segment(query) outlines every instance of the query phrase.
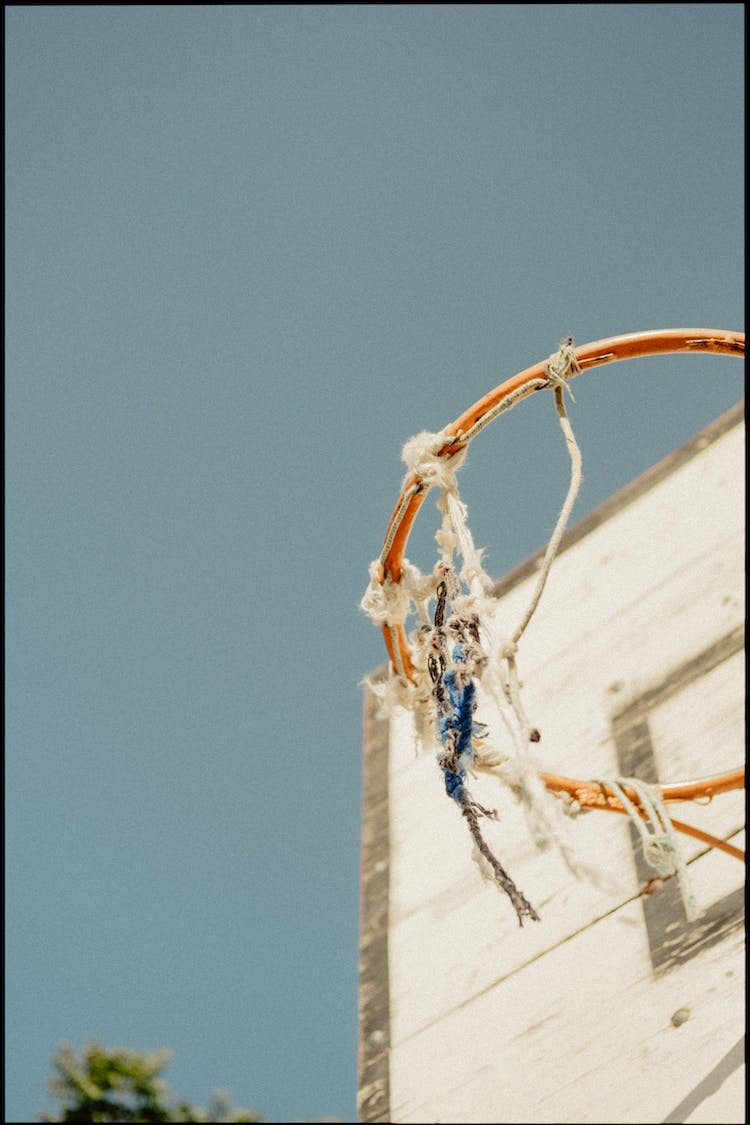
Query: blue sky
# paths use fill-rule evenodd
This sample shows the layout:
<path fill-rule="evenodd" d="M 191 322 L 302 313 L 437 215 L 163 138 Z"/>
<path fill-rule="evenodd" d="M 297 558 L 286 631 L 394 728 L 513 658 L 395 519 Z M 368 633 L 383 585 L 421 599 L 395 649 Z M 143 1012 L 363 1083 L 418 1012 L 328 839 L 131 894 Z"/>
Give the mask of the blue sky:
<path fill-rule="evenodd" d="M 175 1091 L 202 1105 L 217 1087 L 276 1122 L 332 1115 L 355 1120 L 362 676 L 385 658 L 379 635 L 357 608 L 401 481 L 400 447 L 415 431 L 441 427 L 501 380 L 550 354 L 568 333 L 581 343 L 616 333 L 663 327 L 743 327 L 743 5 L 146 6 L 17 6 L 6 9 L 6 1120 L 29 1121 L 45 1106 L 51 1055 L 62 1040 L 175 1051 L 167 1077 Z M 743 397 L 741 365 L 723 358 L 672 357 L 608 368 L 576 380 L 572 420 L 583 449 L 585 478 L 575 520 Z M 500 576 L 545 542 L 566 489 L 566 460 L 551 403 L 539 394 L 481 436 L 462 471 L 462 488 L 490 573 Z M 414 531 L 413 560 L 429 567 L 436 520 L 429 500 Z"/>

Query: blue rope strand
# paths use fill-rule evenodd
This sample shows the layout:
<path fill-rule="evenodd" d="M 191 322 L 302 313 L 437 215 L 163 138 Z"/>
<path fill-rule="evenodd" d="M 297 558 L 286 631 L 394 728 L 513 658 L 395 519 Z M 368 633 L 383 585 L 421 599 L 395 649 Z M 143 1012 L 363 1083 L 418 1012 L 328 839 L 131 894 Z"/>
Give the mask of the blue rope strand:
<path fill-rule="evenodd" d="M 450 654 L 447 668 L 440 675 L 436 675 L 435 694 L 438 704 L 438 715 L 440 735 L 443 748 L 438 761 L 443 772 L 446 792 L 459 806 L 467 822 L 476 846 L 492 868 L 495 879 L 512 901 L 521 926 L 525 916 L 539 921 L 537 913 L 492 853 L 483 838 L 478 823 L 479 815 L 491 816 L 495 814 L 474 802 L 465 784 L 466 773 L 474 761 L 473 736 L 483 730 L 482 724 L 475 724 L 476 688 L 473 679 L 467 678 L 464 684 L 460 683 L 456 665 L 466 665 L 466 654 L 461 644 L 457 643 Z"/>
<path fill-rule="evenodd" d="M 475 706 L 476 689 L 473 681 L 469 680 L 463 687 L 459 686 L 455 672 L 449 668 L 442 676 L 442 683 L 447 693 L 447 704 L 439 720 L 442 744 L 450 749 L 441 756 L 441 767 L 444 773 L 446 791 L 455 801 L 460 801 L 465 792 L 464 783 L 467 770 L 472 765 L 474 752 L 472 739 L 475 729 L 473 718 Z M 451 655 L 452 661 L 465 663 L 466 657 L 462 647 L 457 644 Z"/>

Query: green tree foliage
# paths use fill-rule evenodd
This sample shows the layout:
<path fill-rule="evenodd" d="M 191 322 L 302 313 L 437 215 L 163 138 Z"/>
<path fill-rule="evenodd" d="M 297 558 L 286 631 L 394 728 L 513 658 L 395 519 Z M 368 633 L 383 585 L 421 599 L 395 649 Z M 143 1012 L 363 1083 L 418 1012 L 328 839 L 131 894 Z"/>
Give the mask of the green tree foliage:
<path fill-rule="evenodd" d="M 168 1086 L 160 1077 L 172 1057 L 168 1048 L 147 1054 L 124 1048 L 107 1049 L 95 1041 L 90 1041 L 83 1048 L 79 1058 L 69 1044 L 62 1044 L 52 1059 L 56 1073 L 49 1082 L 50 1095 L 57 1101 L 60 1115 L 39 1114 L 42 1122 L 263 1122 L 263 1117 L 251 1110 L 231 1108 L 228 1096 L 223 1091 L 213 1095 L 206 1109 L 195 1107 L 185 1101 L 174 1101 Z"/>

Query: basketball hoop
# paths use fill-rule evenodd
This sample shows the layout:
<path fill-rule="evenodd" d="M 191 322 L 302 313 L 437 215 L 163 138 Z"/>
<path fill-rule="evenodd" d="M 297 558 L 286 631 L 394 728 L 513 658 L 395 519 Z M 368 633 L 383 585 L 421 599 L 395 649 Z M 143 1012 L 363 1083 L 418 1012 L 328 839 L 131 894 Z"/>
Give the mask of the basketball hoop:
<path fill-rule="evenodd" d="M 580 483 L 580 456 L 565 411 L 564 394 L 572 377 L 597 367 L 634 358 L 681 353 L 744 357 L 744 333 L 720 330 L 676 329 L 633 333 L 603 339 L 576 348 L 568 338 L 553 356 L 522 371 L 487 393 L 437 434 L 421 434 L 405 446 L 404 457 L 410 467 L 386 529 L 382 551 L 370 568 L 370 583 L 361 606 L 382 629 L 392 671 L 393 698 L 420 716 L 436 719 L 443 745 L 440 761 L 448 792 L 460 805 L 478 849 L 495 869 L 495 878 L 514 902 L 521 924 L 524 916 L 538 917 L 485 846 L 476 824 L 477 815 L 493 815 L 470 799 L 464 784 L 467 768 L 482 768 L 482 732 L 472 720 L 474 682 L 483 682 L 493 658 L 480 642 L 480 633 L 492 606 L 491 583 L 483 570 L 466 523 L 467 511 L 458 495 L 454 477 L 472 440 L 500 415 L 538 391 L 552 388 L 571 460 L 572 483 L 548 548 L 531 605 L 509 642 L 493 656 L 505 667 L 502 688 L 515 713 L 520 757 L 539 736 L 527 720 L 521 704 L 515 658 L 518 643 L 540 599 Z M 662 802 L 710 800 L 717 794 L 744 786 L 744 767 L 720 776 L 652 787 L 648 794 L 637 780 L 587 781 L 540 772 L 535 776 L 547 792 L 584 808 L 628 813 L 636 820 L 658 822 Z M 425 577 L 404 556 L 414 521 L 430 489 L 439 487 L 443 527 L 436 537 L 443 551 L 433 574 Z M 739 859 L 745 855 L 732 844 L 661 814 L 662 829 L 680 831 Z M 409 640 L 406 631 L 406 617 L 417 613 L 421 627 Z M 454 554 L 464 560 L 460 572 L 453 564 Z"/>

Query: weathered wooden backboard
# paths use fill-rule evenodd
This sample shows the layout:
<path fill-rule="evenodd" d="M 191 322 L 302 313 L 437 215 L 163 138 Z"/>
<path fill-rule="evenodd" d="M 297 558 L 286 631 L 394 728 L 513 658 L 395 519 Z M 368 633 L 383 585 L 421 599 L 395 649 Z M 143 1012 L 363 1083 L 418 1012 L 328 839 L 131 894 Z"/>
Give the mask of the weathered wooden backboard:
<path fill-rule="evenodd" d="M 675 877 L 655 896 L 643 893 L 650 876 L 627 817 L 588 811 L 570 825 L 577 857 L 596 866 L 606 885 L 572 877 L 557 852 L 536 850 L 520 809 L 492 777 L 471 780 L 472 794 L 500 812 L 500 822 L 484 822 L 492 848 L 543 919 L 520 927 L 511 905 L 495 886 L 483 882 L 473 861 L 466 824 L 446 794 L 432 753 L 417 755 L 410 715 L 381 719 L 369 693 L 365 701 L 361 948 L 359 1116 L 360 1121 L 538 1123 L 745 1122 L 744 864 L 683 835 L 680 840 L 698 906 L 698 918 L 688 922 Z M 527 714 L 542 733 L 538 756 L 545 770 L 586 779 L 636 775 L 647 781 L 675 781 L 715 774 L 742 765 L 745 750 L 744 689 L 744 411 L 740 405 L 569 531 L 536 616 L 523 639 L 518 657 Z M 744 848 L 744 792 L 732 792 L 707 805 L 670 806 L 675 816 Z M 514 626 L 528 603 L 539 559 L 533 559 L 498 583 L 500 616 Z"/>

